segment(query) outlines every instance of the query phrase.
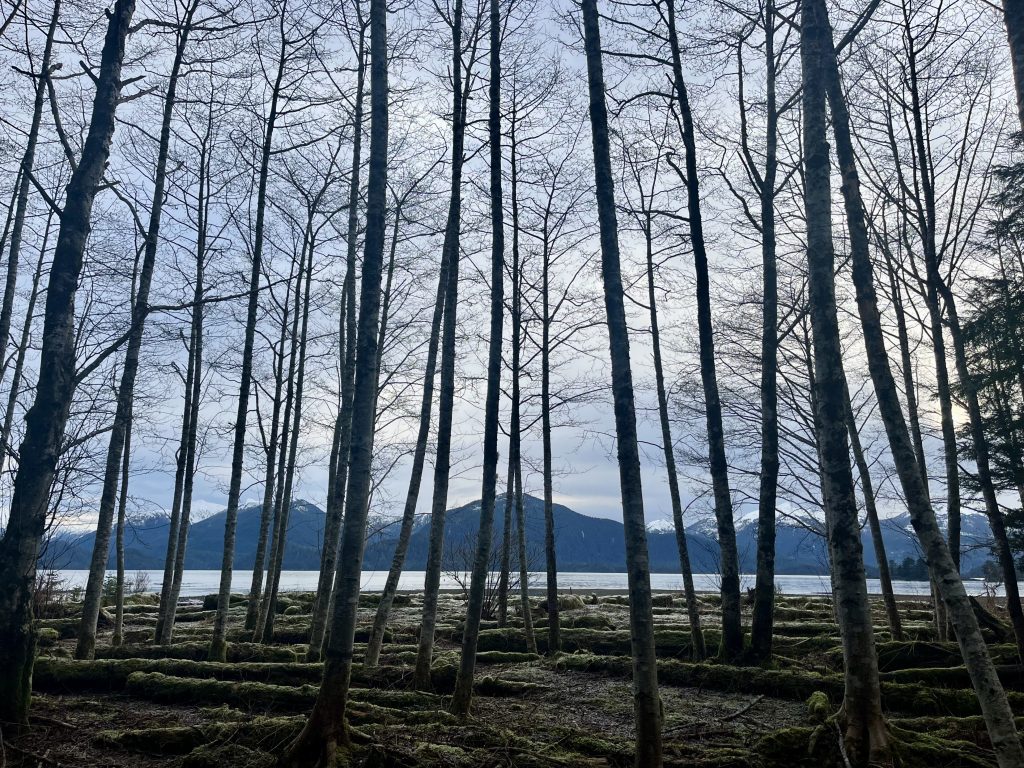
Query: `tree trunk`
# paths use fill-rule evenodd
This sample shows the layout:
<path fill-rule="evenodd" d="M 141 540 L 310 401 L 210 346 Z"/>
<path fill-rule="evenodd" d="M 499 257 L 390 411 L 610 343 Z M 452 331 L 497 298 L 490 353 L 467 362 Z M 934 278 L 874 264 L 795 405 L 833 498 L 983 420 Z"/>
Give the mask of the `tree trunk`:
<path fill-rule="evenodd" d="M 537 653 L 537 645 L 534 631 L 532 613 L 529 598 L 529 586 L 528 559 L 525 528 L 525 514 L 522 475 L 522 466 L 521 457 L 517 456 L 515 472 L 515 505 L 520 587 L 520 593 L 521 607 L 524 619 L 524 631 L 528 652 Z M 506 515 L 510 515 L 510 510 L 506 506 Z"/>
<path fill-rule="evenodd" d="M 75 655 L 77 659 L 91 659 L 94 653 L 96 632 L 116 501 L 121 461 L 131 418 L 131 410 L 146 320 L 149 310 L 149 295 L 158 247 L 171 134 L 171 124 L 176 101 L 176 92 L 193 18 L 198 2 L 192 0 L 178 30 L 175 53 L 164 102 L 153 193 L 136 298 L 133 304 L 130 332 L 117 395 L 116 409 L 108 446 L 94 544 Z"/>
<path fill-rule="evenodd" d="M 264 478 L 264 492 L 261 504 L 261 513 L 245 622 L 245 631 L 255 634 L 259 620 L 263 585 L 264 571 L 267 566 L 267 549 L 270 524 L 274 510 L 274 490 L 276 486 L 278 454 L 280 441 L 281 411 L 285 376 L 284 365 L 290 305 L 287 299 L 284 303 L 274 370 L 274 393 L 271 414 L 271 427 L 269 439 L 266 446 L 267 463 Z M 289 274 L 285 287 L 285 295 L 290 294 L 293 274 Z"/>
<path fill-rule="evenodd" d="M 487 384 L 485 398 L 482 485 L 478 538 L 471 578 L 459 668 L 450 710 L 459 717 L 468 717 L 472 696 L 478 638 L 490 557 L 496 489 L 498 454 L 498 430 L 504 311 L 504 226 L 502 198 L 501 97 L 501 17 L 500 0 L 489 0 L 489 108 L 488 131 L 490 155 L 489 196 L 492 232 L 491 254 L 490 333 L 488 349 Z M 506 516 L 511 513 L 506 507 Z"/>
<path fill-rule="evenodd" d="M 904 639 L 898 608 L 893 589 L 883 536 L 875 501 L 875 496 L 869 468 L 861 442 L 848 387 L 844 391 L 847 426 L 851 447 L 858 473 L 860 477 L 867 518 L 878 567 L 880 584 L 889 627 L 892 639 L 899 641 Z"/>
<path fill-rule="evenodd" d="M 7 355 L 16 288 L 22 238 L 27 210 L 30 188 L 46 90 L 46 83 L 51 74 L 51 63 L 53 44 L 60 13 L 61 0 L 55 0 L 48 29 L 36 84 L 32 118 L 19 171 L 15 211 L 10 232 L 10 245 L 6 279 L 0 313 L 0 372 L 6 371 Z"/>
<path fill-rule="evenodd" d="M 1016 93 L 1016 99 L 1021 130 L 1024 130 L 1024 0 L 1003 0 L 1004 17 L 1010 50 Z"/>
<path fill-rule="evenodd" d="M 953 343 L 958 376 L 967 406 L 972 448 L 987 515 L 993 535 L 994 547 L 1002 572 L 1006 594 L 1008 612 L 1013 629 L 1019 659 L 1024 663 L 1024 619 L 1014 558 L 1008 539 L 1002 510 L 999 504 L 991 472 L 989 449 L 976 387 L 969 368 L 954 294 L 944 282 L 941 287 Z"/>
<path fill-rule="evenodd" d="M 682 122 L 682 137 L 685 149 L 685 172 L 680 173 L 686 186 L 691 242 L 694 259 L 697 289 L 699 356 L 705 403 L 710 471 L 712 481 L 720 554 L 722 611 L 722 639 L 720 653 L 725 659 L 736 657 L 743 649 L 742 613 L 740 597 L 739 562 L 728 474 L 728 464 L 724 441 L 724 432 L 717 378 L 711 308 L 708 260 L 704 236 L 693 121 L 682 71 L 681 57 L 676 25 L 675 0 L 666 0 L 665 13 L 672 56 L 672 83 L 676 103 Z"/>
<path fill-rule="evenodd" d="M 451 435 L 455 384 L 455 345 L 459 274 L 461 197 L 467 95 L 464 91 L 461 56 L 463 3 L 456 0 L 452 20 L 452 90 L 453 100 L 450 204 L 448 210 L 442 259 L 447 265 L 447 280 L 442 327 L 438 420 L 430 531 L 424 587 L 424 599 L 413 685 L 424 690 L 431 688 L 430 672 L 436 621 L 436 610 L 442 562 L 445 517 L 450 468 Z M 467 73 L 466 81 L 472 81 L 471 73 Z"/>
<path fill-rule="evenodd" d="M 12 452 L 9 447 L 19 393 L 20 394 L 25 362 L 31 337 L 31 329 L 39 293 L 39 287 L 53 220 L 52 210 L 47 218 L 44 234 L 35 269 L 16 356 L 4 419 L 0 432 L 0 472 L 2 472 L 7 455 Z"/>
<path fill-rule="evenodd" d="M 634 704 L 636 720 L 636 767 L 657 768 L 662 765 L 662 714 L 658 688 L 650 578 L 632 378 L 630 368 L 629 342 L 621 275 L 614 193 L 598 13 L 596 0 L 583 0 L 582 8 L 589 91 L 589 105 L 595 172 L 595 183 L 600 229 L 603 285 L 608 328 L 619 469 L 629 588 Z"/>
<path fill-rule="evenodd" d="M 185 399 L 182 416 L 182 428 L 179 443 L 172 510 L 157 626 L 155 637 L 160 645 L 170 645 L 184 562 L 195 460 L 198 419 L 202 385 L 202 340 L 204 280 L 209 197 L 209 157 L 208 146 L 205 142 L 200 154 L 199 185 L 197 200 L 197 238 L 195 259 L 196 265 L 185 390 Z M 208 139 L 212 121 L 212 115 L 207 119 Z"/>
<path fill-rule="evenodd" d="M 311 619 L 311 637 L 306 660 L 313 663 L 319 660 L 331 609 L 335 574 L 345 499 L 352 434 L 352 405 L 356 349 L 356 298 L 355 283 L 363 124 L 366 63 L 365 46 L 366 26 L 361 23 L 357 55 L 356 90 L 353 119 L 353 140 L 346 236 L 346 273 L 343 288 L 343 317 L 340 321 L 339 335 L 344 349 L 344 358 L 341 368 L 341 401 L 335 427 L 336 457 L 331 469 L 333 480 L 329 489 L 317 592 Z"/>
<path fill-rule="evenodd" d="M 413 529 L 430 431 L 430 423 L 441 323 L 444 307 L 448 266 L 445 259 L 450 255 L 446 250 L 442 255 L 424 374 L 419 424 L 410 477 L 400 530 L 390 569 L 377 609 L 371 634 L 364 659 L 364 665 L 370 667 L 377 666 L 388 618 L 398 586 Z"/>
<path fill-rule="evenodd" d="M 121 646 L 123 642 L 123 626 L 125 582 L 125 555 L 124 542 L 129 481 L 131 434 L 131 416 L 129 416 L 129 423 L 125 438 L 125 444 L 122 462 L 120 496 L 119 494 L 116 529 L 116 576 L 114 628 L 111 644 L 115 647 Z"/>
<path fill-rule="evenodd" d="M 305 245 L 308 252 L 304 288 L 300 304 L 298 300 L 295 309 L 297 318 L 301 310 L 301 325 L 298 338 L 298 367 L 295 376 L 295 390 L 288 463 L 286 471 L 282 503 L 282 509 L 278 549 L 268 574 L 268 608 L 263 631 L 263 640 L 268 643 L 272 642 L 277 599 L 286 545 L 288 522 L 298 448 L 298 440 L 301 423 L 308 331 L 308 325 L 315 238 L 313 230 L 313 216 L 319 203 L 319 197 L 314 202 L 307 219 Z M 301 263 L 296 287 L 302 283 Z"/>
<path fill-rule="evenodd" d="M 279 20 L 280 43 L 275 80 L 270 95 L 267 121 L 262 144 L 256 205 L 253 257 L 249 279 L 246 324 L 242 351 L 239 392 L 234 428 L 232 458 L 225 521 L 224 543 L 217 606 L 208 658 L 213 661 L 225 661 L 227 648 L 226 639 L 234 560 L 235 542 L 243 468 L 245 440 L 252 380 L 253 353 L 259 301 L 259 285 L 262 269 L 267 191 L 274 132 L 278 115 L 278 104 L 286 67 L 288 39 L 285 34 L 283 14 Z"/>
<path fill-rule="evenodd" d="M 665 462 L 673 514 L 673 521 L 693 646 L 693 657 L 700 662 L 706 657 L 706 648 L 700 622 L 699 607 L 694 585 L 686 535 L 670 422 L 668 401 L 661 350 L 660 329 L 657 309 L 651 212 L 648 208 L 645 212 L 644 229 L 646 251 L 648 302 L 650 310 L 651 336 L 659 417 Z"/>
<path fill-rule="evenodd" d="M 543 239 L 541 343 L 541 411 L 543 478 L 545 538 L 546 582 L 546 595 L 548 607 L 548 655 L 557 655 L 561 650 L 557 579 L 556 545 L 553 506 L 553 455 L 551 433 L 550 359 L 551 345 L 550 334 L 551 326 L 550 285 L 551 253 L 546 225 Z"/>
<path fill-rule="evenodd" d="M 507 627 L 508 602 L 510 583 L 511 555 L 512 523 L 511 511 L 513 504 L 515 472 L 512 456 L 510 435 L 510 444 L 506 491 L 503 504 L 501 556 L 498 591 L 498 628 Z"/>
<path fill-rule="evenodd" d="M 252 638 L 253 642 L 271 642 L 274 617 L 274 576 L 283 556 L 284 535 L 286 530 L 289 500 L 286 494 L 289 468 L 293 466 L 294 459 L 290 451 L 290 442 L 292 415 L 295 402 L 300 302 L 302 294 L 304 249 L 297 264 L 298 270 L 295 280 L 292 318 L 290 333 L 289 367 L 285 379 L 287 383 L 281 435 L 281 445 L 276 474 L 276 488 L 273 506 L 273 524 L 270 556 L 267 566 L 267 577 Z"/>
<path fill-rule="evenodd" d="M 856 159 L 850 128 L 850 120 L 842 89 L 837 58 L 831 44 L 826 11 L 822 10 L 825 26 L 824 75 L 828 94 L 850 239 L 852 271 L 870 371 L 893 458 L 915 530 L 921 543 L 932 577 L 946 606 L 982 711 L 999 765 L 1003 768 L 1024 766 L 1024 753 L 1017 734 L 1013 716 L 948 546 L 940 531 L 923 482 L 900 405 L 897 391 L 891 371 L 876 295 Z"/>
<path fill-rule="evenodd" d="M 32 595 L 37 561 L 47 520 L 48 498 L 75 389 L 75 296 L 90 228 L 91 212 L 109 154 L 121 88 L 121 70 L 126 40 L 135 6 L 134 0 L 117 0 L 109 16 L 88 132 L 79 162 L 69 181 L 47 288 L 39 377 L 34 403 L 26 416 L 26 426 L 6 529 L 0 543 L 0 582 L 6 586 L 0 593 L 0 721 L 19 724 L 27 723 L 35 647 L 35 632 L 32 625 Z"/>
<path fill-rule="evenodd" d="M 940 406 L 947 490 L 947 534 L 949 547 L 956 567 L 960 568 L 961 530 L 960 487 L 956 436 L 952 410 L 952 398 L 938 287 L 943 282 L 939 270 L 939 256 L 936 239 L 936 197 L 929 144 L 924 128 L 917 70 L 917 57 L 912 29 L 905 32 L 909 69 L 908 76 L 911 99 L 911 109 L 921 201 L 916 204 L 917 228 L 921 235 L 926 269 L 925 300 L 928 309 L 936 373 L 936 391 Z M 940 621 L 940 640 L 946 633 L 946 621 Z"/>
<path fill-rule="evenodd" d="M 779 468 L 779 441 L 777 375 L 778 361 L 778 291 L 775 207 L 777 169 L 778 115 L 776 100 L 776 68 L 774 38 L 776 25 L 774 0 L 767 0 L 764 10 L 766 78 L 766 141 L 764 175 L 758 182 L 763 277 L 760 398 L 761 415 L 761 444 L 758 506 L 757 559 L 751 627 L 751 649 L 754 657 L 763 661 L 772 657 L 772 649 L 775 584 L 775 553 L 777 492 Z"/>
<path fill-rule="evenodd" d="M 353 404 L 351 465 L 340 557 L 335 590 L 338 595 L 327 649 L 321 688 L 307 724 L 281 760 L 283 766 L 308 768 L 332 766 L 338 746 L 348 744 L 345 716 L 349 688 L 371 478 L 377 362 L 377 336 L 386 216 L 388 120 L 387 34 L 386 0 L 371 0 L 370 9 L 370 100 L 371 124 L 365 242 L 359 311 L 357 357 Z"/>
<path fill-rule="evenodd" d="M 832 224 L 831 167 L 827 137 L 827 119 L 824 58 L 833 54 L 826 18 L 827 11 L 823 0 L 804 0 L 801 21 L 802 97 L 805 177 L 804 198 L 807 232 L 809 311 L 813 330 L 814 392 L 824 506 L 829 525 L 829 545 L 835 579 L 839 623 L 843 644 L 845 675 L 844 698 L 839 720 L 844 728 L 844 739 L 851 764 L 860 765 L 891 762 L 888 728 L 881 713 L 881 696 L 870 606 L 868 599 L 856 502 L 848 442 L 848 406 L 834 283 L 835 259 Z"/>

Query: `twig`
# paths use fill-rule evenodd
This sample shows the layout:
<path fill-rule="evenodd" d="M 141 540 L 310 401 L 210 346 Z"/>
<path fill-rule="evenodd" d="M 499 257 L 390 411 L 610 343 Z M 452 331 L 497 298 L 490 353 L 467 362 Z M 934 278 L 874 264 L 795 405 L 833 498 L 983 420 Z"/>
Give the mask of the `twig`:
<path fill-rule="evenodd" d="M 762 694 L 757 696 L 753 700 L 743 707 L 731 714 L 719 719 L 723 722 L 730 721 L 739 717 L 746 713 L 762 700 L 766 697 Z"/>

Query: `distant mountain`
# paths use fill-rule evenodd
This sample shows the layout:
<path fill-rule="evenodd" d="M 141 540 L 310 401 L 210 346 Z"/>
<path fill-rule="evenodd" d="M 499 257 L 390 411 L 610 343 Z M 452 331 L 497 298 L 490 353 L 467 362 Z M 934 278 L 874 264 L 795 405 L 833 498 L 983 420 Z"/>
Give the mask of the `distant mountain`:
<path fill-rule="evenodd" d="M 621 572 L 625 570 L 623 527 L 619 521 L 583 515 L 561 504 L 554 505 L 558 570 L 569 572 Z M 820 574 L 826 572 L 825 541 L 807 525 L 780 518 L 776 542 L 776 569 L 779 574 Z M 313 570 L 318 569 L 325 513 L 311 502 L 297 500 L 291 505 L 284 566 L 288 570 Z M 162 569 L 169 525 L 166 518 L 159 517 L 135 522 L 126 535 L 126 564 L 129 569 Z M 468 570 L 471 566 L 479 516 L 479 501 L 446 512 L 445 568 Z M 223 511 L 191 525 L 185 566 L 190 569 L 219 569 L 221 562 L 225 515 Z M 990 557 L 988 523 L 982 515 L 963 515 L 963 571 L 970 576 Z M 377 519 L 370 522 L 364 565 L 365 570 L 384 570 L 389 568 L 400 523 Z M 657 521 L 648 528 L 649 556 L 653 572 L 675 573 L 679 569 L 677 542 L 670 521 Z M 718 549 L 713 526 L 704 522 L 688 526 L 687 537 L 693 571 L 700 573 L 717 572 Z M 898 562 L 919 557 L 920 551 L 906 515 L 882 521 L 888 559 Z M 260 513 L 258 505 L 239 510 L 235 568 L 247 570 L 253 568 Z M 529 495 L 524 499 L 527 546 L 531 569 L 543 570 L 544 521 L 542 500 Z M 66 538 L 61 544 L 58 568 L 88 569 L 94 538 L 92 533 Z M 737 542 L 742 572 L 753 572 L 756 560 L 756 520 L 740 520 L 737 525 Z M 411 538 L 405 566 L 411 571 L 425 568 L 429 535 L 427 519 L 420 517 Z M 862 534 L 866 567 L 871 575 L 878 569 L 868 530 Z M 504 497 L 497 499 L 494 527 L 495 543 L 500 541 L 504 523 Z M 109 567 L 115 566 L 112 546 Z"/>

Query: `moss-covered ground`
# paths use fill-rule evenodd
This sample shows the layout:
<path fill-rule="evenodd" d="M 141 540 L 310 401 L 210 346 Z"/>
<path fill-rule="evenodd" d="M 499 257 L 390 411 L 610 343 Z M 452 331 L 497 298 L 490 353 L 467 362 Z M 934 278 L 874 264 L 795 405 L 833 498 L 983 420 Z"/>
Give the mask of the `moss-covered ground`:
<path fill-rule="evenodd" d="M 269 768 L 301 727 L 315 697 L 322 666 L 303 661 L 312 595 L 292 594 L 281 597 L 272 644 L 253 645 L 242 628 L 246 607 L 242 597 L 232 603 L 228 663 L 205 662 L 213 615 L 209 598 L 179 605 L 174 644 L 165 648 L 152 643 L 157 608 L 152 599 L 139 598 L 125 611 L 127 646 L 112 648 L 110 628 L 102 630 L 95 661 L 72 661 L 76 607 L 62 617 L 40 620 L 40 656 L 35 670 L 33 716 L 28 731 L 4 741 L 3 763 L 11 766 L 210 767 Z M 454 766 L 631 766 L 633 723 L 627 601 L 623 595 L 566 595 L 563 607 L 563 653 L 547 655 L 546 614 L 536 597 L 533 615 L 540 655 L 528 652 L 520 616 L 514 614 L 506 628 L 484 621 L 472 716 L 462 722 L 447 712 L 460 646 L 464 603 L 458 594 L 441 595 L 432 691 L 411 690 L 421 603 L 419 595 L 399 595 L 378 668 L 366 669 L 360 663 L 377 596 L 363 596 L 349 719 L 356 745 L 346 757 L 349 765 L 438 768 Z M 843 766 L 834 714 L 843 699 L 842 655 L 828 597 L 779 597 L 772 663 L 759 665 L 728 664 L 716 659 L 694 662 L 685 608 L 680 595 L 658 594 L 655 603 L 659 673 L 664 711 L 666 766 L 784 768 Z M 907 599 L 900 602 L 907 640 L 891 640 L 880 604 L 874 605 L 883 693 L 897 764 L 908 766 L 982 766 L 994 764 L 977 704 L 955 644 L 937 642 L 929 603 Z M 1011 648 L 993 640 L 992 650 L 1015 711 L 1024 716 L 1024 672 Z M 716 595 L 701 598 L 708 648 L 715 649 L 720 635 Z"/>

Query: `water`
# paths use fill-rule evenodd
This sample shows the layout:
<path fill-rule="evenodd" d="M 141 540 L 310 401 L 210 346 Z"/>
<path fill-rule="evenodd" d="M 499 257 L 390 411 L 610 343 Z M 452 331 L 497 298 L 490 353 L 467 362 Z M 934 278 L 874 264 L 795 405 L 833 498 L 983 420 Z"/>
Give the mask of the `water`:
<path fill-rule="evenodd" d="M 627 573 L 559 573 L 559 589 L 586 592 L 596 590 L 627 592 Z M 784 595 L 817 595 L 830 593 L 829 577 L 825 575 L 777 575 L 776 588 Z M 183 575 L 181 597 L 193 597 L 216 593 L 219 588 L 220 571 L 214 570 L 186 570 Z M 283 571 L 281 575 L 280 592 L 313 591 L 317 588 L 318 571 Z M 930 584 L 924 581 L 893 581 L 894 592 L 899 595 L 930 596 Z M 652 589 L 682 591 L 682 583 L 678 574 L 651 574 Z M 370 592 L 383 590 L 387 575 L 387 571 L 364 571 L 361 588 Z M 423 588 L 424 571 L 410 571 L 402 574 L 399 584 L 400 590 L 419 590 Z M 719 576 L 715 574 L 693 574 L 697 591 L 719 592 Z M 88 570 L 64 570 L 59 574 L 69 588 L 84 587 L 88 577 Z M 241 593 L 248 592 L 252 576 L 252 571 L 235 570 L 233 574 L 232 591 Z M 146 571 L 128 571 L 127 578 L 132 581 L 138 572 L 149 578 L 145 591 L 159 591 L 163 571 Z M 979 595 L 985 594 L 985 584 L 980 580 L 964 580 L 968 594 Z M 441 589 L 460 590 L 462 585 L 450 573 L 442 573 Z M 546 579 L 543 572 L 530 573 L 531 589 L 542 590 Z M 867 587 L 870 594 L 881 594 L 879 579 L 867 579 Z M 743 575 L 741 579 L 741 589 L 753 588 L 754 575 Z"/>

